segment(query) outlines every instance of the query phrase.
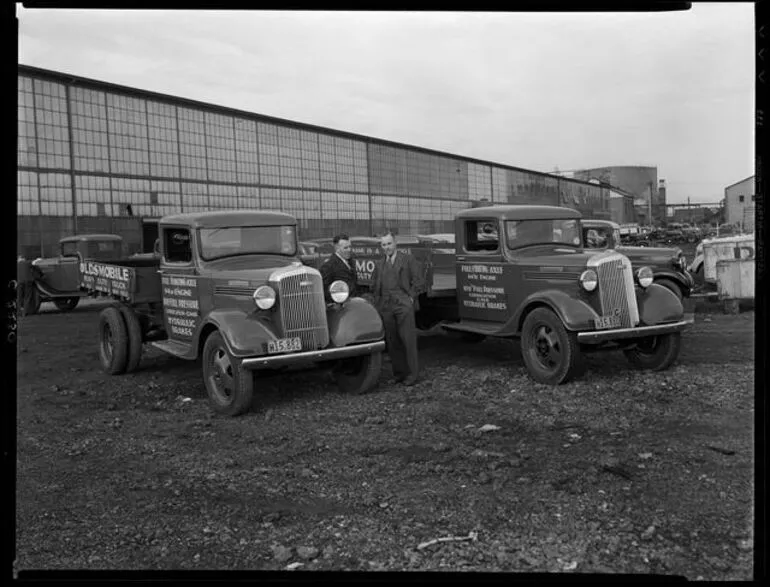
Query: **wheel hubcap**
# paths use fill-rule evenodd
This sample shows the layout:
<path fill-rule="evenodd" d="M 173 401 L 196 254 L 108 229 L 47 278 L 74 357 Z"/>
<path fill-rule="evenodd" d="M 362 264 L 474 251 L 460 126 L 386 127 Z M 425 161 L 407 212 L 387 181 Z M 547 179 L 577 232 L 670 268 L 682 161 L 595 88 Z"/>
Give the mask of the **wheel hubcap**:
<path fill-rule="evenodd" d="M 113 354 L 113 339 L 111 330 L 109 326 L 105 325 L 103 333 L 103 337 L 104 343 L 103 345 L 105 354 L 108 361 L 111 361 Z"/>
<path fill-rule="evenodd" d="M 220 401 L 224 403 L 229 403 L 232 399 L 234 388 L 233 366 L 225 349 L 219 347 L 211 354 L 210 365 L 211 369 L 210 384 L 215 393 Z"/>
<path fill-rule="evenodd" d="M 545 325 L 542 325 L 535 329 L 533 340 L 534 355 L 538 362 L 544 367 L 551 369 L 555 368 L 561 361 L 561 348 L 558 339 L 552 329 Z"/>

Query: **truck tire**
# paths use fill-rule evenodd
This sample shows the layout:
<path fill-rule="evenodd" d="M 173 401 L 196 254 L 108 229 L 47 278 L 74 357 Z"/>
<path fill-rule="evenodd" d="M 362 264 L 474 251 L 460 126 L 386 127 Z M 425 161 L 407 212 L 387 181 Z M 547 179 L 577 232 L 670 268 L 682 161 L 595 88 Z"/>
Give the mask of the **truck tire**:
<path fill-rule="evenodd" d="M 671 279 L 661 278 L 653 282 L 664 287 L 665 287 L 671 291 L 676 295 L 680 302 L 683 300 L 683 293 L 680 287 Z"/>
<path fill-rule="evenodd" d="M 21 307 L 23 315 L 30 315 L 37 314 L 40 308 L 42 302 L 40 293 L 37 287 L 33 282 L 29 284 L 24 284 L 23 301 Z"/>
<path fill-rule="evenodd" d="M 130 345 L 128 332 L 120 310 L 114 306 L 110 306 L 99 312 L 99 355 L 101 364 L 104 371 L 112 375 L 121 374 L 125 372 Z"/>
<path fill-rule="evenodd" d="M 129 344 L 125 372 L 130 373 L 136 371 L 139 365 L 141 358 L 143 346 L 143 337 L 142 328 L 138 317 L 135 311 L 129 306 L 125 304 L 119 304 L 118 307 L 126 326 Z"/>
<path fill-rule="evenodd" d="M 342 360 L 337 363 L 334 368 L 333 373 L 335 380 L 339 388 L 343 393 L 354 394 L 362 394 L 371 390 L 378 382 L 381 370 L 382 362 L 382 352 L 376 352 L 369 355 L 363 355 Z"/>
<path fill-rule="evenodd" d="M 528 314 L 523 324 L 521 342 L 522 357 L 530 375 L 538 382 L 550 385 L 557 385 L 567 382 L 581 371 L 580 359 L 581 355 L 576 333 L 566 330 L 560 318 L 552 310 L 545 308 L 537 308 Z"/>
<path fill-rule="evenodd" d="M 666 369 L 672 365 L 679 356 L 681 344 L 681 333 L 675 332 L 646 338 L 639 341 L 635 347 L 622 351 L 631 365 L 636 369 L 657 371 Z"/>
<path fill-rule="evenodd" d="M 70 297 L 66 298 L 59 298 L 52 300 L 58 309 L 62 312 L 67 312 L 71 311 L 78 305 L 80 298 L 78 297 Z"/>
<path fill-rule="evenodd" d="M 230 354 L 222 336 L 219 332 L 215 331 L 205 341 L 202 357 L 202 368 L 205 388 L 212 408 L 218 413 L 232 417 L 240 415 L 248 411 L 251 407 L 254 391 L 254 374 L 250 371 L 243 368 L 238 360 Z"/>

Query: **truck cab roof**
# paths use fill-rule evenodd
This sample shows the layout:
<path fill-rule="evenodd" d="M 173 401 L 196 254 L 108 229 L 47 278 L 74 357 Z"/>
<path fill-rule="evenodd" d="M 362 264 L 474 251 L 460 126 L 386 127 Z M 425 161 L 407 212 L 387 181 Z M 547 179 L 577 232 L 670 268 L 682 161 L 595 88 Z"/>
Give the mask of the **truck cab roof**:
<path fill-rule="evenodd" d="M 581 213 L 574 209 L 556 206 L 538 205 L 495 205 L 462 210 L 457 213 L 456 217 L 461 220 L 477 218 L 483 218 L 496 217 L 506 220 L 534 220 L 583 218 Z"/>
<path fill-rule="evenodd" d="M 112 234 L 81 234 L 65 237 L 60 239 L 59 243 L 79 242 L 96 241 L 121 241 L 123 240 L 121 236 Z"/>
<path fill-rule="evenodd" d="M 233 210 L 226 211 L 196 212 L 175 214 L 163 217 L 160 223 L 164 225 L 184 225 L 193 228 L 215 228 L 261 226 L 276 226 L 297 225 L 296 218 L 290 214 L 276 211 Z"/>
<path fill-rule="evenodd" d="M 582 222 L 583 227 L 608 227 L 620 229 L 621 228 L 619 224 L 612 221 L 605 220 L 599 219 L 583 219 Z"/>

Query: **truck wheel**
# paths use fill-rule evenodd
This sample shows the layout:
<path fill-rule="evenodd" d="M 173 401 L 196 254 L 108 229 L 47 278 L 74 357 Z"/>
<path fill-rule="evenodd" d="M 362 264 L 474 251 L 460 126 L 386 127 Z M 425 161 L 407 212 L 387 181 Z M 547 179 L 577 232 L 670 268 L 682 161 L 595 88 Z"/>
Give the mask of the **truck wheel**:
<path fill-rule="evenodd" d="M 525 364 L 531 376 L 538 382 L 551 385 L 557 385 L 568 381 L 577 374 L 580 367 L 580 350 L 576 334 L 566 330 L 560 318 L 550 309 L 542 308 L 537 308 L 527 315 L 523 325 L 521 343 L 522 356 Z"/>
<path fill-rule="evenodd" d="M 125 373 L 129 349 L 129 336 L 120 310 L 114 306 L 110 306 L 101 311 L 99 317 L 99 354 L 102 367 L 104 371 L 112 375 Z"/>
<path fill-rule="evenodd" d="M 676 295 L 680 302 L 683 300 L 683 295 L 682 291 L 678 285 L 672 280 L 663 278 L 664 279 L 655 280 L 654 284 L 655 283 L 664 287 L 665 287 L 671 291 Z"/>
<path fill-rule="evenodd" d="M 143 337 L 142 330 L 139 319 L 135 311 L 131 307 L 121 303 L 118 307 L 126 326 L 128 338 L 129 346 L 125 371 L 127 373 L 131 373 L 137 369 L 141 359 L 143 344 Z"/>
<path fill-rule="evenodd" d="M 68 298 L 63 298 L 53 299 L 54 303 L 59 310 L 63 312 L 71 311 L 78 305 L 80 297 L 70 297 Z"/>
<path fill-rule="evenodd" d="M 38 290 L 36 284 L 32 283 L 25 286 L 24 296 L 22 306 L 22 311 L 24 315 L 32 315 L 38 313 L 42 302 L 39 290 Z"/>
<path fill-rule="evenodd" d="M 623 350 L 624 355 L 632 366 L 638 369 L 658 371 L 666 369 L 672 365 L 679 355 L 682 335 L 678 332 L 642 338 L 633 348 Z"/>
<path fill-rule="evenodd" d="M 369 355 L 363 355 L 339 361 L 335 366 L 333 372 L 336 382 L 339 388 L 343 393 L 356 394 L 361 394 L 365 393 L 374 387 L 378 381 L 380 374 L 382 362 L 382 352 L 376 352 Z"/>
<path fill-rule="evenodd" d="M 220 332 L 213 332 L 206 340 L 203 351 L 202 364 L 204 382 L 211 405 L 216 412 L 229 416 L 238 416 L 248 411 L 251 406 L 254 390 L 254 374 L 250 371 L 242 368 L 238 360 L 231 355 Z"/>

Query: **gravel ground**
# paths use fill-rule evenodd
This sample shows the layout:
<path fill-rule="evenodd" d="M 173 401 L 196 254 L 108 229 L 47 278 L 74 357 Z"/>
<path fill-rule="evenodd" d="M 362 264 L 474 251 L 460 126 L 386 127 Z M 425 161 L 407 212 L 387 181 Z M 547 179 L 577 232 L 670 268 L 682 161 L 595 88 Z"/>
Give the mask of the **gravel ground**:
<path fill-rule="evenodd" d="M 235 420 L 215 416 L 207 405 L 198 365 L 168 357 L 148 347 L 138 373 L 110 378 L 99 370 L 96 348 L 97 303 L 87 303 L 67 315 L 45 305 L 40 315 L 22 318 L 19 325 L 16 550 L 15 569 L 108 569 L 421 570 L 672 574 L 694 579 L 749 580 L 753 574 L 754 368 L 754 312 L 727 316 L 701 305 L 692 328 L 686 332 L 680 361 L 666 373 L 631 372 L 620 352 L 587 355 L 588 370 L 579 380 L 556 388 L 534 383 L 526 376 L 516 342 L 492 340 L 468 345 L 449 335 L 420 338 L 423 381 L 411 391 L 388 383 L 391 373 L 387 362 L 377 391 L 357 398 L 337 392 L 327 373 L 316 371 L 266 378 L 252 412 Z"/>

